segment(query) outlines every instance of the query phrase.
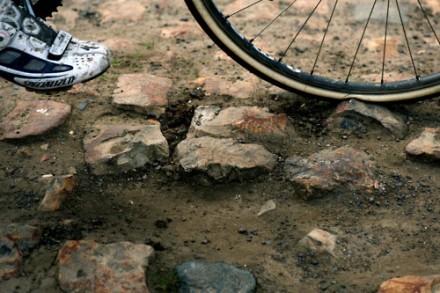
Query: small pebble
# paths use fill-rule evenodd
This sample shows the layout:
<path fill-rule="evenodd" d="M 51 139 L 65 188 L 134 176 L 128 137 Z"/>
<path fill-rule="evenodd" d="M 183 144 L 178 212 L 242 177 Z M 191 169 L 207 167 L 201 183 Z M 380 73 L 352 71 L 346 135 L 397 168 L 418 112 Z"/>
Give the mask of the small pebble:
<path fill-rule="evenodd" d="M 247 229 L 244 227 L 240 227 L 242 228 L 239 228 L 238 232 L 241 234 L 247 234 Z"/>
<path fill-rule="evenodd" d="M 79 104 L 78 103 L 77 108 L 81 111 L 82 111 L 86 109 L 87 107 L 87 103 L 83 102 Z"/>

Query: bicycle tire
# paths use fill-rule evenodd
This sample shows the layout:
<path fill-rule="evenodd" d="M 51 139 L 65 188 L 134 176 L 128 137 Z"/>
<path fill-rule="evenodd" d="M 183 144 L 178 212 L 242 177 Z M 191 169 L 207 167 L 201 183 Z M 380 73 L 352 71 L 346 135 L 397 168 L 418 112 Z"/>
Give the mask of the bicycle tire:
<path fill-rule="evenodd" d="M 62 6 L 62 0 L 37 0 L 33 5 L 33 9 L 37 17 L 41 17 L 39 18 L 45 19 L 52 16 L 53 13 L 58 11 L 58 7 Z"/>
<path fill-rule="evenodd" d="M 40 19 L 45 19 L 52 16 L 53 13 L 58 11 L 58 7 L 62 6 L 62 0 L 34 0 L 30 2 L 32 6 L 33 11 L 37 17 L 42 18 Z M 20 5 L 23 3 L 19 0 L 14 0 L 15 5 Z"/>
<path fill-rule="evenodd" d="M 289 91 L 305 93 L 320 97 L 342 100 L 352 98 L 370 102 L 394 102 L 433 96 L 440 92 L 440 74 L 437 73 L 411 80 L 397 81 L 378 85 L 373 83 L 345 82 L 312 75 L 298 70 L 293 67 L 278 61 L 256 47 L 239 33 L 238 29 L 234 28 L 212 0 L 184 0 L 196 20 L 211 39 L 234 60 L 247 69 L 261 78 Z"/>

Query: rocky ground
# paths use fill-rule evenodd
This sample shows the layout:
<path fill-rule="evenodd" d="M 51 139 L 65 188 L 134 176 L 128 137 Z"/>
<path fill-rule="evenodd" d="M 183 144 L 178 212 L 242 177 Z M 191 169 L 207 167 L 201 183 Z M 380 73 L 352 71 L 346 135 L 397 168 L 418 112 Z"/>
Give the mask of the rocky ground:
<path fill-rule="evenodd" d="M 375 292 L 383 282 L 393 278 L 411 275 L 418 276 L 383 284 L 383 292 L 400 285 L 434 287 L 439 281 L 439 208 L 436 204 L 439 195 L 440 99 L 384 105 L 367 104 L 354 100 L 338 103 L 286 92 L 256 78 L 230 60 L 200 30 L 181 1 L 155 0 L 133 0 L 103 1 L 68 0 L 50 22 L 82 39 L 92 39 L 107 44 L 113 52 L 112 68 L 100 78 L 65 92 L 46 94 L 28 92 L 5 81 L 0 81 L 0 292 L 102 292 L 107 288 L 128 292 L 187 292 L 203 283 L 227 288 L 232 292 L 295 292 Z"/>

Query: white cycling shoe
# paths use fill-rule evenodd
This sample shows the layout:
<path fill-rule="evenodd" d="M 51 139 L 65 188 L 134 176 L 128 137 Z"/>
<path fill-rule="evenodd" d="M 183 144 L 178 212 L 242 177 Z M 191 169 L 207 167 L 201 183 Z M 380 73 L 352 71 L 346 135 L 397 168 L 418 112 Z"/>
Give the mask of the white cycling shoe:
<path fill-rule="evenodd" d="M 68 33 L 63 31 L 56 32 L 43 20 L 35 17 L 31 7 L 29 0 L 23 1 L 29 5 L 17 6 L 10 0 L 0 0 L 0 76 L 6 79 L 29 89 L 45 91 L 50 90 L 68 88 L 75 84 L 85 82 L 95 78 L 102 74 L 109 68 L 111 61 L 111 53 L 105 46 L 87 41 L 81 41 L 74 38 Z"/>

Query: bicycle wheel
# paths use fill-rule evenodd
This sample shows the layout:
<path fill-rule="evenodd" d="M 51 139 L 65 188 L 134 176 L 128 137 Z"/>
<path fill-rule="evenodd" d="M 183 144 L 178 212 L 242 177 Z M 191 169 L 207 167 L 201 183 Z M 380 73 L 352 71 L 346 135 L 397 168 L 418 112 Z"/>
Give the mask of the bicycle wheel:
<path fill-rule="evenodd" d="M 210 0 L 185 0 L 188 7 L 200 25 L 219 47 L 244 67 L 264 79 L 285 89 L 333 99 L 343 99 L 354 98 L 366 101 L 383 102 L 406 100 L 435 95 L 440 92 L 440 36 L 437 32 L 440 28 L 439 18 L 440 8 L 437 1 L 425 0 L 357 0 Z"/>

